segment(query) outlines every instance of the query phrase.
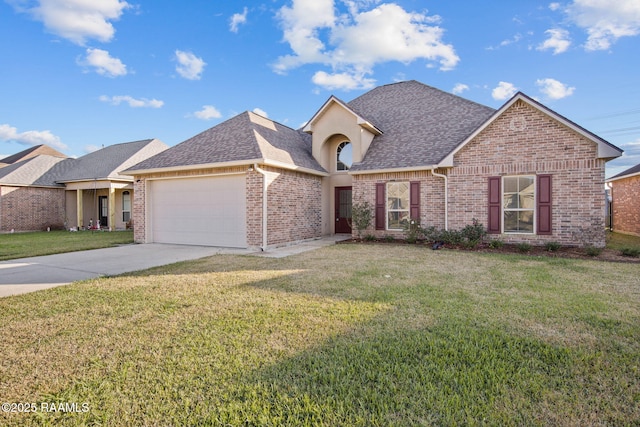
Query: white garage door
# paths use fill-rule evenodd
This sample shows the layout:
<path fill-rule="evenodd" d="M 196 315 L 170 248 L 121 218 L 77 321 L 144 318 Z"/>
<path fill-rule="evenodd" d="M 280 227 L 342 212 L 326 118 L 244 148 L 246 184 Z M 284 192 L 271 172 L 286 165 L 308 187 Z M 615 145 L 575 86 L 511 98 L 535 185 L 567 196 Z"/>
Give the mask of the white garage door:
<path fill-rule="evenodd" d="M 208 177 L 150 181 L 149 196 L 149 214 L 152 242 L 229 247 L 246 247 L 246 218 L 245 175 L 238 176 Z"/>

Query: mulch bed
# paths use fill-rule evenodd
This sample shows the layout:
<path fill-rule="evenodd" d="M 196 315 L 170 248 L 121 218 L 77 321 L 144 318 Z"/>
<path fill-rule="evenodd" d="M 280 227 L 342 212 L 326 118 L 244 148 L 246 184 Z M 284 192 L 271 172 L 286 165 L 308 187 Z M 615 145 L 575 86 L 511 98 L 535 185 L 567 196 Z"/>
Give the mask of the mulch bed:
<path fill-rule="evenodd" d="M 474 248 L 468 248 L 460 246 L 443 245 L 440 249 L 454 250 L 468 252 L 514 254 L 537 257 L 562 258 L 596 260 L 609 262 L 632 263 L 636 263 L 640 264 L 640 258 L 627 256 L 622 255 L 619 250 L 609 249 L 602 249 L 601 253 L 595 256 L 588 255 L 585 249 L 572 247 L 562 247 L 555 251 L 548 251 L 542 246 L 532 246 L 530 250 L 526 252 L 521 251 L 517 245 L 509 244 L 505 244 L 500 248 L 491 248 L 486 244 L 481 244 Z M 420 241 L 413 243 L 409 243 L 404 240 L 380 239 L 371 240 L 359 239 L 350 239 L 342 241 L 336 243 L 341 244 L 378 244 L 401 245 L 412 245 L 424 247 L 426 249 L 432 249 L 433 243 Z"/>

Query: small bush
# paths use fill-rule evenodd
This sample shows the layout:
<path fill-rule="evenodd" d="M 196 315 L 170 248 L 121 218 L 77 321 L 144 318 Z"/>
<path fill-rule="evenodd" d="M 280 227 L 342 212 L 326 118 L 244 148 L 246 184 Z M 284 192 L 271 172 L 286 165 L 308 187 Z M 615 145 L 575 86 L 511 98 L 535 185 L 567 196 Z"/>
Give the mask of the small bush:
<path fill-rule="evenodd" d="M 561 244 L 557 242 L 548 242 L 544 244 L 546 251 L 553 252 L 557 251 L 561 248 Z"/>
<path fill-rule="evenodd" d="M 504 246 L 504 242 L 501 240 L 497 239 L 495 240 L 491 240 L 489 243 L 489 247 L 494 249 L 498 249 L 503 247 Z"/>
<path fill-rule="evenodd" d="M 412 219 L 403 222 L 403 230 L 406 237 L 406 241 L 409 243 L 416 243 L 419 237 L 423 234 L 420 226 L 419 219 Z"/>
<path fill-rule="evenodd" d="M 366 236 L 365 234 L 364 240 L 367 241 L 375 241 L 376 239 L 376 237 L 375 236 L 371 234 L 367 234 Z"/>
<path fill-rule="evenodd" d="M 351 220 L 352 226 L 356 229 L 357 235 L 360 238 L 363 231 L 368 228 L 372 221 L 373 217 L 373 208 L 367 201 L 359 203 L 354 203 L 352 207 L 352 216 Z"/>
<path fill-rule="evenodd" d="M 640 257 L 640 249 L 634 248 L 622 248 L 620 251 L 623 256 L 633 257 L 635 258 Z"/>
<path fill-rule="evenodd" d="M 526 253 L 531 251 L 532 247 L 530 244 L 526 243 L 522 242 L 524 243 L 520 243 L 516 246 L 519 252 Z"/>
<path fill-rule="evenodd" d="M 483 240 L 487 233 L 486 229 L 484 227 L 478 220 L 474 218 L 471 225 L 466 226 L 461 230 L 462 238 L 469 242 L 475 242 L 475 246 L 476 245 Z"/>
<path fill-rule="evenodd" d="M 383 238 L 383 240 L 389 243 L 394 242 L 395 240 L 394 236 L 390 235 L 385 235 Z"/>
<path fill-rule="evenodd" d="M 602 252 L 602 248 L 598 248 L 594 246 L 586 246 L 585 248 L 585 252 L 588 256 L 595 257 L 601 254 Z"/>

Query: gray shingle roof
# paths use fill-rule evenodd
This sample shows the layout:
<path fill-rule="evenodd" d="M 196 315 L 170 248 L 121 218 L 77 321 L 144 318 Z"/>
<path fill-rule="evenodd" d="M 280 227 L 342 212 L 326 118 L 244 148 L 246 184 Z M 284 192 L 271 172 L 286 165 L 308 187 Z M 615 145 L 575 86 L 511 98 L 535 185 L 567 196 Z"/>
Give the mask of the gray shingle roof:
<path fill-rule="evenodd" d="M 425 166 L 437 164 L 460 144 L 477 128 L 492 116 L 495 110 L 490 108 L 415 81 L 409 81 L 377 87 L 346 104 L 355 112 L 373 123 L 383 134 L 375 137 L 363 161 L 350 167 L 352 171 L 361 171 Z"/>
<path fill-rule="evenodd" d="M 131 180 L 130 176 L 120 174 L 123 170 L 141 161 L 166 149 L 167 145 L 156 139 L 148 139 L 131 142 L 111 145 L 76 159 L 75 158 L 74 167 L 60 177 L 59 182 L 67 182 L 100 179 L 116 179 Z"/>
<path fill-rule="evenodd" d="M 638 164 L 608 179 L 607 181 L 617 179 L 624 177 L 628 175 L 632 175 L 639 174 L 640 172 L 640 164 Z"/>
<path fill-rule="evenodd" d="M 197 135 L 179 144 L 132 167 L 127 171 L 133 171 L 203 165 L 244 161 L 254 161 L 258 159 L 266 159 L 321 172 L 326 172 L 311 155 L 311 142 L 309 136 L 300 131 L 292 129 L 250 112 L 244 112 Z"/>
<path fill-rule="evenodd" d="M 74 166 L 74 159 L 45 155 L 38 155 L 12 164 L 0 169 L 0 184 L 26 186 L 40 186 L 65 187 L 58 183 L 58 180 Z"/>
<path fill-rule="evenodd" d="M 46 145 L 43 144 L 31 147 L 13 155 L 0 159 L 0 163 L 11 164 L 39 155 L 47 155 L 57 157 L 67 158 L 68 156 Z"/>

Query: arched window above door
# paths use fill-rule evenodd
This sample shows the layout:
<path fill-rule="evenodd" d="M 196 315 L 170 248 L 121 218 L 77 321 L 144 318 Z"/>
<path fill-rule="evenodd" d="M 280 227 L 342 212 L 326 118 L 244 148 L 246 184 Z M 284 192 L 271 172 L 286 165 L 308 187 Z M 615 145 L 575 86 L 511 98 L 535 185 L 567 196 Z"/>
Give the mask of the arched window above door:
<path fill-rule="evenodd" d="M 339 144 L 337 148 L 336 159 L 336 170 L 341 171 L 348 171 L 352 164 L 352 143 L 346 141 Z"/>

